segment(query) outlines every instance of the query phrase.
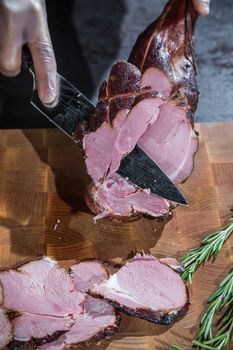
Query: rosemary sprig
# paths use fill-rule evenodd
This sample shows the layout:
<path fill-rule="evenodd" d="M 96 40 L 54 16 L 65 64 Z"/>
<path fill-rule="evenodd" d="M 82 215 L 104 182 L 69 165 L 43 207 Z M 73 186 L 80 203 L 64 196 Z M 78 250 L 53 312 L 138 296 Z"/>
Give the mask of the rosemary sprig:
<path fill-rule="evenodd" d="M 212 257 L 216 258 L 217 255 L 221 249 L 225 241 L 229 238 L 233 231 L 233 218 L 231 218 L 229 223 L 223 228 L 213 233 L 208 236 L 201 242 L 200 246 L 192 249 L 190 251 L 185 257 L 181 258 L 181 261 L 185 268 L 185 270 L 182 275 L 183 280 L 186 282 L 192 283 L 193 277 L 198 267 L 203 264 L 207 261 Z"/>
<path fill-rule="evenodd" d="M 193 342 L 193 346 L 203 349 L 212 350 L 218 350 L 229 349 L 230 344 L 233 340 L 233 270 L 231 270 L 224 280 L 220 284 L 219 288 L 210 296 L 207 302 L 209 303 L 207 310 L 203 316 L 200 324 L 200 328 L 197 337 Z M 230 236 L 233 232 L 233 217 L 231 217 L 228 224 L 223 228 L 207 236 L 201 243 L 199 247 L 194 248 L 183 258 L 181 260 L 185 268 L 185 270 L 182 275 L 183 281 L 191 283 L 194 275 L 198 267 L 208 261 L 211 257 L 216 258 L 224 243 Z M 218 312 L 225 309 L 227 310 L 217 324 L 215 334 L 213 328 L 215 318 Z M 183 350 L 182 348 L 176 345 L 171 345 L 171 349 L 176 350 Z"/>
<path fill-rule="evenodd" d="M 206 340 L 200 340 L 198 339 L 193 341 L 193 345 L 199 348 L 204 349 L 210 349 L 217 350 L 228 349 L 233 339 L 233 305 L 230 304 L 227 309 L 221 320 L 221 323 L 215 335 L 215 336 L 210 339 Z"/>
<path fill-rule="evenodd" d="M 200 328 L 196 340 L 194 340 L 193 344 L 199 347 L 202 343 L 202 349 L 206 345 L 218 350 L 225 349 L 230 342 L 232 338 L 233 324 L 233 271 L 232 269 L 226 277 L 220 284 L 219 288 L 211 295 L 207 302 L 209 303 L 207 310 L 203 316 L 200 324 Z M 217 324 L 218 329 L 215 335 L 213 333 L 213 329 L 214 319 L 219 311 L 225 309 L 223 308 L 228 308 L 224 314 Z"/>
<path fill-rule="evenodd" d="M 207 301 L 209 305 L 206 312 L 203 316 L 200 324 L 200 328 L 196 339 L 192 342 L 193 346 L 197 347 L 201 349 L 214 350 L 221 350 L 229 348 L 230 344 L 233 340 L 233 271 L 232 269 L 226 277 L 220 284 L 219 288 L 213 293 Z M 224 310 L 222 309 L 227 309 L 216 325 L 217 330 L 214 335 L 213 325 L 215 317 L 219 311 Z M 176 345 L 171 345 L 171 349 L 176 350 L 184 350 Z"/>

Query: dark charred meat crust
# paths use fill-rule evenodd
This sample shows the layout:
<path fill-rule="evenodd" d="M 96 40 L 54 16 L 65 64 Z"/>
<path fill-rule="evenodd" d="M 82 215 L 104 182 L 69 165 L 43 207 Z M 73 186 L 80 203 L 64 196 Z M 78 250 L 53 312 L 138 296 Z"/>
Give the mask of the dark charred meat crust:
<path fill-rule="evenodd" d="M 89 131 L 89 124 L 86 122 L 82 122 L 78 124 L 74 131 L 72 136 L 73 138 L 77 143 L 80 147 L 80 148 L 83 153 L 84 154 L 82 146 L 82 142 L 84 137 Z"/>
<path fill-rule="evenodd" d="M 58 339 L 63 334 L 67 333 L 67 331 L 57 331 L 50 335 L 45 336 L 47 337 L 41 338 L 33 338 L 30 342 L 32 345 L 37 346 L 41 346 L 45 344 L 50 343 Z"/>
<path fill-rule="evenodd" d="M 90 120 L 89 130 L 92 132 L 97 130 L 102 124 L 104 122 L 109 122 L 109 104 L 107 100 L 103 100 L 98 103 L 96 108 Z"/>
<path fill-rule="evenodd" d="M 126 95 L 117 96 L 113 97 L 109 102 L 109 117 L 111 124 L 112 124 L 118 112 L 119 112 L 124 109 L 131 109 L 135 101 L 136 95 L 134 94 L 124 94 Z"/>
<path fill-rule="evenodd" d="M 186 314 L 189 308 L 189 303 L 188 303 L 181 309 L 180 310 L 169 313 L 158 312 L 154 312 L 148 309 L 142 309 L 144 308 L 137 309 L 133 309 L 122 306 L 117 303 L 110 300 L 108 300 L 108 302 L 120 311 L 121 311 L 127 314 L 127 315 L 137 317 L 156 324 L 168 325 L 172 324 Z"/>
<path fill-rule="evenodd" d="M 8 344 L 7 349 L 12 350 L 26 350 L 28 348 L 29 344 L 29 342 L 24 341 L 20 341 L 14 340 L 12 341 Z"/>
<path fill-rule="evenodd" d="M 116 321 L 114 325 L 109 326 L 102 329 L 92 337 L 83 342 L 77 343 L 70 345 L 68 345 L 64 343 L 64 348 L 67 347 L 72 346 L 70 347 L 81 345 L 89 346 L 93 345 L 103 339 L 108 339 L 118 334 L 121 320 L 121 318 L 120 314 L 116 311 Z M 7 348 L 10 350 L 25 350 L 29 348 L 36 349 L 40 346 L 47 344 L 59 339 L 60 336 L 66 332 L 57 332 L 53 335 L 42 339 L 33 339 L 32 341 L 26 342 L 14 340 L 9 344 Z"/>
<path fill-rule="evenodd" d="M 189 309 L 190 302 L 189 301 L 189 291 L 187 286 L 186 285 L 186 290 L 187 300 L 186 304 L 181 308 L 177 310 L 167 312 L 159 311 L 154 311 L 150 309 L 144 308 L 139 308 L 135 309 L 127 307 L 122 305 L 116 301 L 110 299 L 106 299 L 104 298 L 100 295 L 93 293 L 90 292 L 90 295 L 97 298 L 106 300 L 113 306 L 118 310 L 123 312 L 130 316 L 132 316 L 137 317 L 156 324 L 170 325 L 184 316 L 185 316 Z"/>
<path fill-rule="evenodd" d="M 100 87 L 99 92 L 98 98 L 99 102 L 101 100 L 106 99 L 108 98 L 107 91 L 107 82 L 108 81 L 104 80 Z"/>
<path fill-rule="evenodd" d="M 134 103 L 132 107 L 134 107 L 136 105 L 140 102 L 146 99 L 155 98 L 159 98 L 164 99 L 163 95 L 160 93 L 156 91 L 152 90 L 142 90 L 142 92 L 136 96 Z"/>
<path fill-rule="evenodd" d="M 140 35 L 133 48 L 129 57 L 129 61 L 137 66 L 143 74 L 148 68 L 155 67 L 163 71 L 173 84 L 173 91 L 180 90 L 184 92 L 194 113 L 196 109 L 198 100 L 198 93 L 196 79 L 196 65 L 194 55 L 194 28 L 197 17 L 197 13 L 194 8 L 193 4 L 191 0 L 170 0 L 166 6 L 161 16 L 154 22 Z"/>
<path fill-rule="evenodd" d="M 114 97 L 114 96 L 123 94 L 132 93 L 136 93 L 140 92 L 141 88 L 141 73 L 139 69 L 134 65 L 130 63 L 124 61 L 120 61 L 113 65 L 113 66 L 110 73 L 108 82 L 107 84 L 107 88 L 108 98 Z"/>
<path fill-rule="evenodd" d="M 27 341 L 22 341 L 16 340 L 14 339 L 8 346 L 10 350 L 21 350 L 26 349 L 29 347 L 31 347 L 35 349 L 39 347 L 37 346 L 41 346 L 52 342 L 58 340 L 61 335 L 66 333 L 68 331 L 57 331 L 52 334 L 42 338 L 32 338 L 31 340 Z"/>

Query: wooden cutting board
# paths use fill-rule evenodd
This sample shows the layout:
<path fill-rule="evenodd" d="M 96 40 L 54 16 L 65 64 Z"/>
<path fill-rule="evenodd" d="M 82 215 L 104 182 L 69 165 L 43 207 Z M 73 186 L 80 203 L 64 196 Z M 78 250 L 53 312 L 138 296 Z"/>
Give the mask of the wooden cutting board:
<path fill-rule="evenodd" d="M 105 221 L 94 223 L 84 204 L 82 194 L 89 180 L 85 173 L 84 164 L 78 148 L 72 141 L 56 130 L 23 130 L 0 131 L 0 267 L 3 269 L 38 256 L 46 254 L 58 260 L 63 260 L 63 265 L 69 265 L 70 261 L 82 258 L 97 257 L 105 259 L 119 257 L 125 258 L 136 251 L 144 250 L 158 256 L 183 256 L 187 250 L 198 244 L 205 235 L 221 227 L 230 215 L 230 208 L 233 202 L 233 123 L 219 124 L 202 124 L 195 126 L 200 133 L 200 148 L 195 160 L 195 170 L 186 183 L 180 186 L 190 203 L 190 208 L 180 207 L 175 210 L 173 218 L 165 225 L 154 220 L 144 219 L 128 224 L 116 224 Z M 229 270 L 233 260 L 232 238 L 225 245 L 214 264 L 209 263 L 199 269 L 190 290 L 192 303 L 188 315 L 171 327 L 156 325 L 134 318 L 123 316 L 120 333 L 110 340 L 103 340 L 99 346 L 88 347 L 90 349 L 129 350 L 160 350 L 169 349 L 169 344 L 174 343 L 190 350 L 192 340 L 195 336 L 200 318 L 206 305 L 205 301 Z"/>

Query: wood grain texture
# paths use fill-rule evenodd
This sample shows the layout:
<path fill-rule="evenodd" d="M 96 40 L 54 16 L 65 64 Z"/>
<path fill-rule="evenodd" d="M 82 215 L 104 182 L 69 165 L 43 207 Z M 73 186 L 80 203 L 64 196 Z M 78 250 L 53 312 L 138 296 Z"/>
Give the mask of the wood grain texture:
<path fill-rule="evenodd" d="M 57 130 L 18 130 L 0 131 L 0 268 L 3 269 L 44 254 L 63 261 L 64 267 L 79 258 L 97 257 L 105 259 L 120 257 L 124 259 L 138 251 L 143 250 L 158 256 L 174 256 L 181 257 L 189 249 L 198 244 L 205 235 L 219 228 L 230 215 L 229 211 L 233 201 L 233 122 L 222 124 L 201 124 L 196 126 L 200 134 L 200 148 L 195 160 L 195 170 L 186 183 L 180 186 L 190 203 L 190 208 L 180 207 L 175 210 L 172 218 L 166 222 L 159 222 L 144 218 L 132 223 L 122 224 L 105 221 L 100 221 L 95 224 L 83 201 L 83 193 L 89 180 L 85 173 L 84 162 L 77 146 Z M 142 320 L 124 316 L 119 335 L 111 340 L 102 341 L 100 345 L 88 348 L 92 350 L 139 350 L 160 350 L 169 349 L 169 343 L 176 343 L 188 350 L 191 350 L 191 340 L 195 335 L 201 315 L 205 307 L 205 301 L 233 264 L 232 238 L 225 245 L 214 264 L 210 262 L 198 270 L 191 288 L 191 306 L 188 315 L 171 327 L 154 325 Z"/>

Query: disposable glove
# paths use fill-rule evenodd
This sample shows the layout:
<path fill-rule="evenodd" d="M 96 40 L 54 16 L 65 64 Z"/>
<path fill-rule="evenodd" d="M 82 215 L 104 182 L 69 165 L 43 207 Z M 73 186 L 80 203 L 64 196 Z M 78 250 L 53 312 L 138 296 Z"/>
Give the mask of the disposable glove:
<path fill-rule="evenodd" d="M 45 1 L 43 0 L 0 0 L 0 72 L 7 76 L 15 76 L 20 72 L 22 52 L 22 48 L 24 44 L 28 44 L 33 60 L 35 70 L 38 92 L 39 96 L 43 103 L 47 104 L 53 102 L 56 97 L 56 63 L 53 49 L 48 28 Z"/>

